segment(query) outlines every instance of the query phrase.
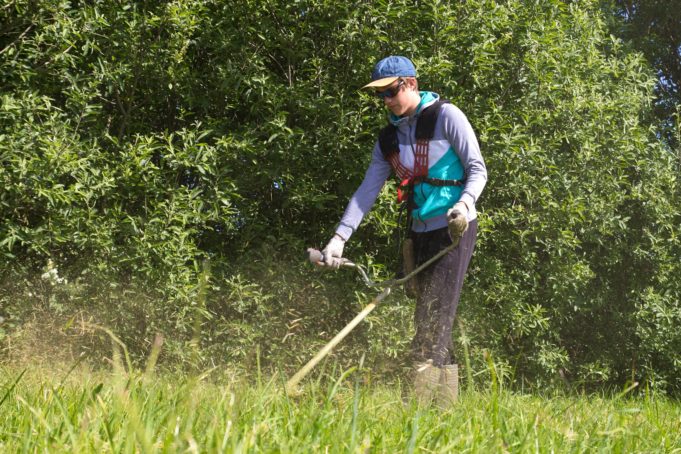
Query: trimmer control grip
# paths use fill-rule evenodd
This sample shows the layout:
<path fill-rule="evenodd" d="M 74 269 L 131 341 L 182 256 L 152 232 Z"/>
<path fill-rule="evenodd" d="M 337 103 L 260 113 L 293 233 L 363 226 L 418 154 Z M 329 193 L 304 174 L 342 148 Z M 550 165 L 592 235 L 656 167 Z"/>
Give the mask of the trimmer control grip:
<path fill-rule="evenodd" d="M 324 256 L 321 251 L 317 250 L 313 248 L 308 248 L 307 250 L 309 261 L 313 264 L 323 263 L 324 261 Z"/>
<path fill-rule="evenodd" d="M 313 248 L 308 248 L 307 251 L 309 260 L 312 264 L 317 265 L 321 265 L 326 263 L 324 255 L 322 252 Z M 343 258 L 341 260 L 341 266 L 347 266 L 354 267 L 355 265 L 347 259 Z"/>

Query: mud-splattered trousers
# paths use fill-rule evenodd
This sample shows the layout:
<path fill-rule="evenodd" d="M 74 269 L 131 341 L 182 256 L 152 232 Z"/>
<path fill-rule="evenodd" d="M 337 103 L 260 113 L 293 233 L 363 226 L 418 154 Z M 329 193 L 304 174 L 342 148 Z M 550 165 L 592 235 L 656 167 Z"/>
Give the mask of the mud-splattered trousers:
<path fill-rule="evenodd" d="M 472 256 L 477 234 L 477 220 L 473 220 L 462 237 L 458 246 L 416 276 L 418 292 L 416 304 L 415 321 L 416 334 L 412 342 L 412 359 L 416 362 L 425 362 L 431 359 L 433 365 L 439 367 L 454 363 L 452 348 L 452 329 L 466 272 Z M 452 243 L 447 228 L 445 228 L 421 233 L 412 233 L 416 264 L 420 265 Z"/>

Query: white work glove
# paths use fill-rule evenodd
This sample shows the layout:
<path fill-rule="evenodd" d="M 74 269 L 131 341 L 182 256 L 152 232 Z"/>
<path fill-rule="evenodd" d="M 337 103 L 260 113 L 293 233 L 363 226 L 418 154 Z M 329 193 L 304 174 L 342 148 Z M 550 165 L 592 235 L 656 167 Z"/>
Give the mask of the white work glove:
<path fill-rule="evenodd" d="M 447 215 L 448 225 L 449 231 L 452 241 L 456 241 L 463 236 L 468 227 L 467 215 L 468 209 L 464 202 L 457 202 L 452 208 L 448 210 Z"/>
<path fill-rule="evenodd" d="M 341 266 L 342 262 L 342 257 L 345 241 L 336 233 L 331 239 L 327 245 L 322 251 L 324 258 L 324 265 L 332 268 L 337 269 Z"/>

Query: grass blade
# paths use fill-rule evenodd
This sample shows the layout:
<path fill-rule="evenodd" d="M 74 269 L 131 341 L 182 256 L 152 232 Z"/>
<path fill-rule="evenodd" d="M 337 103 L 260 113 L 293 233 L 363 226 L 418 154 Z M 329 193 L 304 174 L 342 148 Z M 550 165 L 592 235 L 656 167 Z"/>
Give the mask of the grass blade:
<path fill-rule="evenodd" d="M 28 369 L 26 367 L 18 376 L 15 380 L 13 384 L 9 387 L 0 401 L 0 406 L 3 406 L 2 405 L 21 379 Z"/>

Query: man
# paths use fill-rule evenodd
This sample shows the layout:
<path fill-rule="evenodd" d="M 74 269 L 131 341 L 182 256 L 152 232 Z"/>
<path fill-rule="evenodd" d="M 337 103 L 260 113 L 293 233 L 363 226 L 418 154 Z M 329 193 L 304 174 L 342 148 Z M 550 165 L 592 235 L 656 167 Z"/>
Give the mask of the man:
<path fill-rule="evenodd" d="M 415 263 L 405 263 L 406 271 L 422 264 L 455 241 L 459 245 L 415 276 L 416 309 L 415 314 L 416 333 L 412 343 L 412 354 L 415 362 L 414 389 L 417 399 L 423 403 L 436 399 L 442 406 L 455 401 L 458 393 L 458 369 L 452 358 L 451 333 L 465 273 L 472 255 L 477 233 L 477 225 L 475 203 L 486 184 L 487 173 L 475 134 L 465 115 L 454 105 L 440 100 L 438 94 L 419 90 L 414 64 L 407 57 L 391 56 L 378 61 L 372 74 L 372 81 L 362 88 L 375 90 L 390 112 L 388 126 L 382 130 L 373 150 L 372 159 L 363 181 L 351 199 L 333 237 L 323 251 L 325 265 L 336 269 L 340 266 L 344 245 L 373 205 L 378 194 L 391 172 L 395 172 L 402 182 L 401 189 L 408 192 L 409 239 L 405 241 L 405 258 L 414 257 Z"/>

